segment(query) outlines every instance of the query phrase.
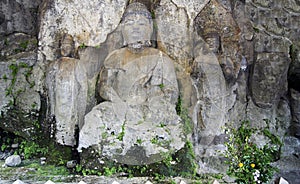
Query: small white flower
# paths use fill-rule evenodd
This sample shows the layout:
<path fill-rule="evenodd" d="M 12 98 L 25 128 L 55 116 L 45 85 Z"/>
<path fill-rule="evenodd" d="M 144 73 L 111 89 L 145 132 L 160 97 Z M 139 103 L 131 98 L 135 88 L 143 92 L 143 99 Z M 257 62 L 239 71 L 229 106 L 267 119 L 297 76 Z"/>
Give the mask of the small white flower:
<path fill-rule="evenodd" d="M 170 161 L 170 162 L 171 165 L 175 165 L 176 163 L 176 161 Z"/>

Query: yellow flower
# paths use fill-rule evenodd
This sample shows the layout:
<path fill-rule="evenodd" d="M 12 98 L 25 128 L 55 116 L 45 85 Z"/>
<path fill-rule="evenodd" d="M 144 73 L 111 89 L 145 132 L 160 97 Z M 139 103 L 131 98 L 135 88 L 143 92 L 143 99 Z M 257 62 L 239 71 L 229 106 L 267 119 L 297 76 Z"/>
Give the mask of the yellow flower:
<path fill-rule="evenodd" d="M 253 168 L 255 167 L 255 164 L 253 163 L 249 165 Z"/>
<path fill-rule="evenodd" d="M 238 165 L 239 167 L 243 167 L 244 164 L 243 163 L 239 163 Z"/>

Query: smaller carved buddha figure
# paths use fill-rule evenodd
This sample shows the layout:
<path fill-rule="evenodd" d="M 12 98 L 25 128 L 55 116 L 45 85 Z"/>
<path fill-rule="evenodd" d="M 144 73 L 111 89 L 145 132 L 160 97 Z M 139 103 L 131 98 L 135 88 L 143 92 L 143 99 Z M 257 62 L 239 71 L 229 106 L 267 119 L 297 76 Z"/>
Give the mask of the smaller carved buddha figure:
<path fill-rule="evenodd" d="M 219 34 L 216 32 L 211 32 L 207 34 L 206 33 L 205 39 L 206 43 L 207 43 L 209 48 L 212 52 L 216 54 L 220 52 L 221 46 L 221 42 Z"/>
<path fill-rule="evenodd" d="M 58 60 L 54 61 L 49 65 L 46 78 L 48 87 L 48 93 L 51 106 L 50 112 L 55 118 L 56 122 L 56 126 L 54 127 L 56 131 L 55 137 L 57 142 L 63 145 L 73 146 L 76 145 L 76 139 L 75 134 L 76 126 L 78 126 L 78 106 L 77 102 L 78 98 L 78 92 L 80 88 L 78 83 L 76 80 L 76 68 L 78 63 L 78 59 L 72 58 L 74 55 L 74 45 L 73 36 L 66 34 L 64 34 L 61 41 L 60 46 L 61 57 Z"/>

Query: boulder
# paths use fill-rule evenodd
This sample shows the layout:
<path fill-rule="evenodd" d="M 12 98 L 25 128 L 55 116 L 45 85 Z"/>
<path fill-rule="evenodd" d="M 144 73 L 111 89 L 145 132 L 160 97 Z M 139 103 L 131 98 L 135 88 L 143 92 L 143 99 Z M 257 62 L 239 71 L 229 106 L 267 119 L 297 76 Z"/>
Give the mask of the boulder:
<path fill-rule="evenodd" d="M 22 161 L 21 162 L 21 157 L 18 155 L 12 155 L 5 159 L 5 165 L 9 167 L 15 167 L 20 165 Z"/>

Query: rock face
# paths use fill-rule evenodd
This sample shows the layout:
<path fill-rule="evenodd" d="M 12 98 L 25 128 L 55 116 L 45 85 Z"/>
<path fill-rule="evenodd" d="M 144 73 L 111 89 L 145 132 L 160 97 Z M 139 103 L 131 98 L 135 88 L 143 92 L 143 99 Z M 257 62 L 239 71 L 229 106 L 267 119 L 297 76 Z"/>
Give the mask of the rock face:
<path fill-rule="evenodd" d="M 253 101 L 260 107 L 265 108 L 269 108 L 279 100 L 287 91 L 287 74 L 290 62 L 289 54 L 289 47 L 292 43 L 286 39 L 282 37 L 269 36 L 263 35 L 265 36 L 259 35 L 258 40 L 260 42 L 256 42 L 255 49 L 257 56 L 256 61 L 254 64 L 254 68 L 251 87 Z"/>
<path fill-rule="evenodd" d="M 70 6 L 70 2 L 66 0 L 56 0 L 54 1 L 44 1 L 44 3 L 41 12 L 41 22 L 39 34 L 39 47 L 41 56 L 46 60 L 54 61 L 57 56 L 57 52 L 54 48 L 58 48 L 59 41 L 57 35 L 63 33 L 67 33 L 73 36 L 77 47 L 81 45 L 98 46 L 106 40 L 108 34 L 112 32 L 118 25 L 125 8 L 127 0 L 115 1 L 111 2 L 110 0 L 101 1 L 93 0 L 86 2 L 78 0 L 73 1 Z"/>
<path fill-rule="evenodd" d="M 1 1 L 0 16 L 0 35 L 8 35 L 12 33 L 18 32 L 27 34 L 31 35 L 35 35 L 37 32 L 36 26 L 37 22 L 38 5 L 41 3 L 41 0 L 33 1 L 33 2 L 29 0 L 25 0 L 23 1 Z"/>
<path fill-rule="evenodd" d="M 21 134 L 20 135 L 28 138 L 40 133 L 38 129 L 41 123 L 37 123 L 39 112 L 42 106 L 42 101 L 41 89 L 39 84 L 43 75 L 37 63 L 37 44 L 38 40 L 35 37 L 37 33 L 38 6 L 41 1 L 1 1 L 0 12 L 0 66 L 0 125 L 2 129 Z"/>

